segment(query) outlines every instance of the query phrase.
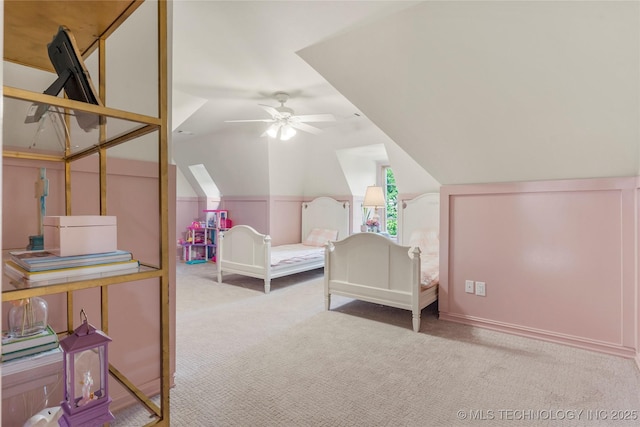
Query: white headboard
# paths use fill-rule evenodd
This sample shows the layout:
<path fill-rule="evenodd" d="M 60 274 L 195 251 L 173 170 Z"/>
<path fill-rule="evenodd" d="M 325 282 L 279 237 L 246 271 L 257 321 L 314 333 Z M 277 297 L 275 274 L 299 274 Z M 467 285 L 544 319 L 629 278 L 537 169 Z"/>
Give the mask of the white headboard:
<path fill-rule="evenodd" d="M 403 201 L 399 206 L 398 223 L 398 243 L 405 246 L 409 245 L 411 233 L 416 230 L 428 228 L 439 229 L 440 207 L 440 193 L 425 193 L 410 200 Z"/>
<path fill-rule="evenodd" d="M 349 202 L 341 202 L 329 197 L 319 197 L 309 202 L 302 202 L 301 240 L 304 240 L 309 233 L 314 228 L 321 228 L 338 230 L 338 240 L 343 239 L 349 235 L 349 219 L 350 215 Z"/>

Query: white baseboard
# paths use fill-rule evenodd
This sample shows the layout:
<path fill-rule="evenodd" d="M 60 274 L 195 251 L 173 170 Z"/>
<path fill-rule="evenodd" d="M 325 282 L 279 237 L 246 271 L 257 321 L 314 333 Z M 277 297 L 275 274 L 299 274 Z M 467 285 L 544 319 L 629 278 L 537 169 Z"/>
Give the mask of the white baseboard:
<path fill-rule="evenodd" d="M 631 348 L 613 345 L 609 343 L 601 342 L 573 336 L 566 335 L 510 324 L 479 318 L 452 313 L 440 312 L 439 319 L 475 326 L 524 337 L 533 338 L 599 352 L 627 358 L 635 358 L 640 369 L 640 357 L 635 350 Z"/>

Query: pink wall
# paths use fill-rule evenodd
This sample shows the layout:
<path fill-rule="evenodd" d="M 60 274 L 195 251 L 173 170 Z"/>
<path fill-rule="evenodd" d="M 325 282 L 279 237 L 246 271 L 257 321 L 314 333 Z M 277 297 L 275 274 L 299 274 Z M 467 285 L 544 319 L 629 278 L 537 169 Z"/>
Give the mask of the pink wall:
<path fill-rule="evenodd" d="M 196 197 L 181 197 L 176 200 L 176 234 L 177 238 L 185 238 L 184 234 L 188 226 L 195 220 L 204 219 L 204 215 L 200 207 L 201 205 L 200 200 Z"/>
<path fill-rule="evenodd" d="M 250 197 L 246 198 L 240 197 L 224 197 L 219 208 L 229 210 L 229 218 L 233 221 L 233 225 L 250 225 L 261 233 L 272 235 L 272 245 L 300 242 L 301 220 L 300 216 L 302 199 L 297 197 Z M 196 218 L 204 218 L 201 211 L 202 199 L 194 198 L 181 198 L 177 203 L 177 237 L 182 237 L 182 231 Z"/>
<path fill-rule="evenodd" d="M 245 197 L 222 196 L 221 209 L 228 210 L 229 217 L 232 221 L 234 225 L 249 225 L 261 233 L 266 234 L 270 234 L 269 225 L 269 200 L 267 196 Z"/>
<path fill-rule="evenodd" d="M 307 236 L 301 236 L 302 218 L 302 203 L 313 200 L 313 199 L 291 196 L 274 196 L 269 199 L 270 211 L 269 210 L 270 223 L 270 234 L 272 238 L 272 245 L 278 245 L 299 243 Z M 327 196 L 338 200 L 351 202 L 353 197 L 345 197 Z M 349 213 L 353 216 L 353 210 Z"/>
<path fill-rule="evenodd" d="M 638 260 L 635 243 L 637 178 L 619 178 L 456 186 L 443 186 L 441 190 L 441 229 L 449 232 L 441 232 L 441 278 L 439 308 L 442 319 L 468 323 L 627 356 L 635 355 L 639 338 L 636 328 L 636 284 L 635 271 Z M 486 282 L 486 297 L 465 293 L 465 279 Z"/>
<path fill-rule="evenodd" d="M 301 216 L 301 210 L 302 198 L 293 196 L 281 196 L 261 197 L 223 197 L 221 207 L 229 211 L 229 216 L 232 220 L 234 225 L 249 225 L 261 233 L 268 234 L 272 237 L 272 245 L 277 245 L 300 242 Z"/>
<path fill-rule="evenodd" d="M 39 176 L 39 167 L 47 168 L 46 175 L 49 180 L 49 193 L 53 196 L 47 197 L 47 215 L 64 215 L 64 172 L 59 164 L 52 162 L 46 162 L 10 159 L 3 159 L 3 212 L 5 218 L 2 225 L 3 248 L 25 248 L 29 242 L 27 236 L 38 234 L 38 214 L 39 210 L 34 188 L 35 182 Z M 8 221 L 9 218 L 19 218 L 19 221 Z"/>
<path fill-rule="evenodd" d="M 301 231 L 302 205 L 303 199 L 300 197 L 287 197 L 281 196 L 270 198 L 270 234 L 272 238 L 272 245 L 277 245 L 297 243 L 301 243 Z"/>
<path fill-rule="evenodd" d="M 158 300 L 158 279 L 151 279 L 132 283 L 109 286 L 109 334 L 113 340 L 110 346 L 110 361 L 142 389 L 150 392 L 159 390 L 159 336 L 160 314 L 158 305 L 153 302 Z M 160 235 L 159 227 L 158 164 L 113 158 L 107 161 L 107 215 L 116 215 L 118 227 L 118 247 L 132 251 L 135 258 L 148 263 L 158 265 L 160 261 L 159 247 Z M 50 184 L 46 215 L 64 215 L 64 173 L 62 164 L 20 160 L 3 159 L 3 249 L 25 248 L 30 235 L 37 232 L 37 214 L 34 184 L 41 166 L 45 166 Z M 74 162 L 71 175 L 72 195 L 72 214 L 99 214 L 97 160 L 93 157 Z M 100 289 L 89 289 L 74 293 L 74 308 L 84 308 L 92 324 L 100 328 Z M 58 331 L 66 330 L 66 301 L 63 295 L 47 296 L 52 326 Z M 113 409 L 132 401 L 131 396 L 112 380 Z M 171 296 L 171 371 L 175 372 L 175 298 Z M 170 295 L 175 296 L 175 246 L 169 244 L 169 267 Z M 175 206 L 175 165 L 169 167 L 169 206 Z M 174 209 L 169 209 L 169 224 L 176 224 L 176 215 Z M 169 227 L 169 242 L 175 242 L 175 228 Z M 7 304 L 3 304 L 3 316 L 6 316 Z"/>

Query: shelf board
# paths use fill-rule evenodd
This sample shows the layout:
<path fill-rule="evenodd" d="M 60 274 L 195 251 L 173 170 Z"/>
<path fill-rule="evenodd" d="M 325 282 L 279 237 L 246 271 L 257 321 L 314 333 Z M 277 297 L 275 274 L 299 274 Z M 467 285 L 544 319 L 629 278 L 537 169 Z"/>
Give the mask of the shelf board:
<path fill-rule="evenodd" d="M 86 103 L 60 97 L 47 95 L 9 86 L 3 86 L 3 104 L 5 113 L 4 142 L 4 157 L 21 157 L 46 156 L 47 160 L 74 159 L 96 153 L 99 147 L 109 148 L 159 130 L 162 122 L 159 118 Z M 73 115 L 77 110 L 100 117 L 97 121 L 107 124 L 103 138 L 98 131 L 86 132 L 80 129 L 75 120 L 69 120 L 69 127 L 64 124 L 67 115 Z M 40 103 L 49 105 L 49 112 L 41 123 L 24 123 L 25 115 L 32 103 Z M 64 136 L 68 131 L 71 142 L 68 145 Z"/>
<path fill-rule="evenodd" d="M 2 301 L 12 301 L 29 297 L 49 295 L 91 288 L 107 286 L 115 284 L 129 282 L 151 278 L 161 277 L 163 273 L 161 269 L 140 263 L 140 272 L 91 279 L 50 285 L 20 288 L 15 286 L 11 280 L 4 274 L 2 278 Z"/>
<path fill-rule="evenodd" d="M 4 60 L 48 71 L 54 72 L 47 53 L 47 44 L 51 42 L 60 25 L 66 25 L 73 34 L 80 52 L 85 58 L 98 47 L 98 38 L 109 36 L 142 4 L 142 0 L 103 0 L 81 1 L 53 1 L 34 0 L 30 1 L 4 1 Z"/>

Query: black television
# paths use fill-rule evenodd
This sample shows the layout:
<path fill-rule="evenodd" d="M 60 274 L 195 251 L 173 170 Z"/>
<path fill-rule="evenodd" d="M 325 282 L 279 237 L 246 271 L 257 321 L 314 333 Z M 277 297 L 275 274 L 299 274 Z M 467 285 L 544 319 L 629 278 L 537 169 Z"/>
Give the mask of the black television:
<path fill-rule="evenodd" d="M 43 92 L 48 95 L 57 96 L 63 88 L 68 98 L 79 101 L 102 106 L 101 101 L 94 88 L 89 74 L 76 44 L 74 36 L 66 26 L 60 26 L 58 32 L 47 46 L 49 58 L 59 77 Z M 73 111 L 80 128 L 87 132 L 98 127 L 99 123 L 99 115 L 80 111 Z M 49 105 L 37 103 L 31 106 L 24 123 L 38 122 L 49 109 Z"/>

